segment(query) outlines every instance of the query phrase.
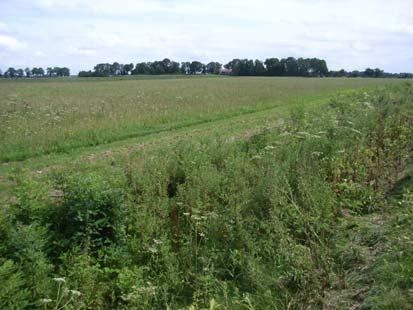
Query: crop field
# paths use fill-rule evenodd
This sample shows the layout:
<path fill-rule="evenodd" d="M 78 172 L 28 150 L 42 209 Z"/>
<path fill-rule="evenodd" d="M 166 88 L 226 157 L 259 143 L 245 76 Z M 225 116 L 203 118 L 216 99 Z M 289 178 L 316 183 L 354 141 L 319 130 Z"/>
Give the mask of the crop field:
<path fill-rule="evenodd" d="M 179 76 L 148 77 L 135 76 L 120 78 L 60 78 L 0 81 L 0 309 L 333 309 L 411 309 L 413 302 L 413 237 L 411 231 L 413 216 L 413 84 L 399 79 L 363 78 L 192 77 Z"/>
<path fill-rule="evenodd" d="M 66 152 L 79 147 L 98 145 L 144 135 L 233 117 L 275 108 L 290 108 L 294 106 L 302 106 L 312 101 L 321 100 L 338 90 L 360 88 L 387 83 L 394 83 L 398 81 L 381 79 L 333 79 L 277 78 L 224 78 L 220 77 L 202 78 L 153 78 L 145 79 L 139 78 L 121 80 L 87 81 L 80 79 L 60 79 L 33 81 L 0 81 L 0 162 L 20 160 L 49 153 Z"/>

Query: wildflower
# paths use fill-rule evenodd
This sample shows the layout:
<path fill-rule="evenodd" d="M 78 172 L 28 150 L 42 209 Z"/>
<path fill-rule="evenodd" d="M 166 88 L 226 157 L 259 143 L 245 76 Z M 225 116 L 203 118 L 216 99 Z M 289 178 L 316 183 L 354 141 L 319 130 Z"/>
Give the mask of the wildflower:
<path fill-rule="evenodd" d="M 57 278 L 53 278 L 53 280 L 59 283 L 65 283 L 66 282 L 64 277 L 55 277 Z"/>
<path fill-rule="evenodd" d="M 196 215 L 192 215 L 191 218 L 196 221 L 202 220 L 200 219 L 202 218 Z"/>
<path fill-rule="evenodd" d="M 74 296 L 81 296 L 82 295 L 79 291 L 75 290 L 70 290 L 71 294 Z"/>
<path fill-rule="evenodd" d="M 159 251 L 154 247 L 149 247 L 149 249 L 148 250 L 152 253 L 156 253 Z"/>
<path fill-rule="evenodd" d="M 163 242 L 161 240 L 153 239 L 154 243 L 157 244 L 162 244 Z"/>
<path fill-rule="evenodd" d="M 52 300 L 47 298 L 44 298 L 40 300 L 41 303 L 46 304 L 52 302 Z"/>

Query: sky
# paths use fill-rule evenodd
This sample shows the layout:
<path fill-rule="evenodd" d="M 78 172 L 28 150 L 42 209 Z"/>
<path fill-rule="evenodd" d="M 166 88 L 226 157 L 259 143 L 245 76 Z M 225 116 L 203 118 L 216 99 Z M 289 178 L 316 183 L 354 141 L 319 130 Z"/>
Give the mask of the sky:
<path fill-rule="evenodd" d="M 105 62 L 135 63 L 145 61 L 161 60 L 166 57 L 176 61 L 218 61 L 224 64 L 234 58 L 265 59 L 271 57 L 318 57 L 326 60 L 330 70 L 363 70 L 367 67 L 378 67 L 388 72 L 413 72 L 413 0 L 225 0 L 4 0 L 0 0 L 0 69 L 4 71 L 11 66 L 18 68 L 33 67 L 68 66 L 74 74 L 79 71 L 92 69 L 95 64 Z"/>

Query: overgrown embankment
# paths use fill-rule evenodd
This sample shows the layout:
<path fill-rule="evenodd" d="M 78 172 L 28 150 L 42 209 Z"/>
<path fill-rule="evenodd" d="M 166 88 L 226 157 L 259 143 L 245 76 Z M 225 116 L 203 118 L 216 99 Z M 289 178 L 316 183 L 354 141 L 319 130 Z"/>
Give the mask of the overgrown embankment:
<path fill-rule="evenodd" d="M 0 210 L 0 307 L 29 308 L 33 307 L 60 308 L 66 305 L 75 308 L 206 308 L 256 309 L 315 308 L 333 302 L 332 290 L 341 290 L 340 285 L 347 282 L 346 271 L 354 267 L 342 222 L 349 216 L 357 217 L 369 215 L 386 207 L 386 193 L 393 187 L 412 154 L 413 116 L 413 87 L 409 83 L 369 92 L 356 92 L 334 98 L 327 107 L 309 114 L 297 108 L 280 128 L 260 133 L 245 141 L 230 143 L 219 141 L 207 141 L 179 144 L 173 151 L 140 160 L 131 157 L 121 174 L 56 172 L 50 174 L 49 182 L 38 182 L 29 178 L 20 180 L 15 199 Z M 401 203 L 411 212 L 411 201 L 404 197 Z M 369 298 L 370 305 L 380 305 L 380 300 Z M 412 281 L 401 282 L 403 293 Z M 410 298 L 402 305 L 409 305 Z"/>

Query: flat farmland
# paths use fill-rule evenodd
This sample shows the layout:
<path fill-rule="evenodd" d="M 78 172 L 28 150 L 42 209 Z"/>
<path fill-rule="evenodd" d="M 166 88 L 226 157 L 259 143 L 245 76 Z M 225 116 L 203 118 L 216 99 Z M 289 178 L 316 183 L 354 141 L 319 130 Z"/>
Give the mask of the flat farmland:
<path fill-rule="evenodd" d="M 391 83 L 399 83 L 398 80 L 377 79 L 291 78 L 240 77 L 236 78 L 218 77 L 173 77 L 163 78 L 151 77 L 147 78 L 137 77 L 122 79 L 96 79 L 88 80 L 76 78 L 13 81 L 5 80 L 0 82 L 0 162 L 18 161 L 37 156 L 54 153 L 65 153 L 80 147 L 94 146 L 135 137 L 143 136 L 219 120 L 223 120 L 246 114 L 250 114 L 279 107 L 305 106 L 309 101 L 320 99 L 339 90 L 371 87 Z"/>

